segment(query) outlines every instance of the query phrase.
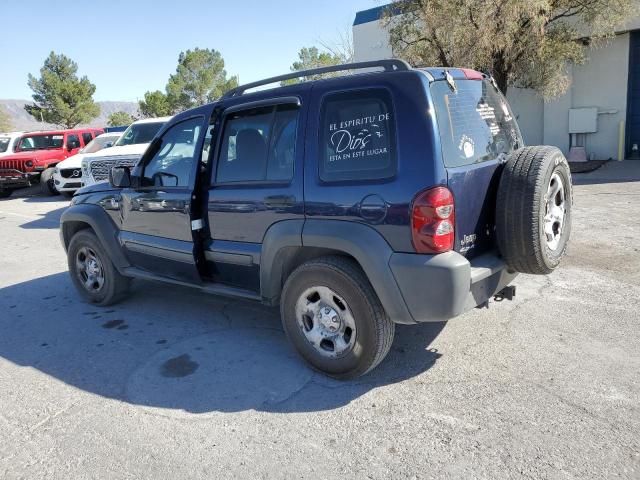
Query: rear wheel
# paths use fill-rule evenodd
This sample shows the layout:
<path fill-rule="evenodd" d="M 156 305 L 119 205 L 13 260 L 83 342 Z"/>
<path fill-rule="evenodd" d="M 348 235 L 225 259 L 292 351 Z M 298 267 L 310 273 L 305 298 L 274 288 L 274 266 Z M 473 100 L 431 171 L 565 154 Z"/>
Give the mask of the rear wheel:
<path fill-rule="evenodd" d="M 501 176 L 496 206 L 496 230 L 499 249 L 509 267 L 515 271 L 532 274 L 547 274 L 552 272 L 559 264 L 566 251 L 570 235 L 572 215 L 572 187 L 569 166 L 562 152 L 555 147 L 545 146 L 524 147 L 511 155 Z"/>
<path fill-rule="evenodd" d="M 80 231 L 74 235 L 70 242 L 68 250 L 68 268 L 73 282 L 77 290 L 88 302 L 104 306 L 116 303 L 127 293 L 130 283 L 130 279 L 121 275 L 114 266 L 95 234 L 89 229 Z"/>
<path fill-rule="evenodd" d="M 354 261 L 343 257 L 332 256 L 321 258 L 304 263 L 291 274 L 284 286 L 281 305 L 282 322 L 287 336 L 301 356 L 315 368 L 333 377 L 344 379 L 357 377 L 370 371 L 384 359 L 390 348 L 394 337 L 395 325 L 388 317 L 365 275 Z"/>
<path fill-rule="evenodd" d="M 44 170 L 41 174 L 40 179 L 40 183 L 41 193 L 45 195 L 55 195 L 59 194 L 54 182 L 53 176 L 55 168 L 51 167 Z"/>

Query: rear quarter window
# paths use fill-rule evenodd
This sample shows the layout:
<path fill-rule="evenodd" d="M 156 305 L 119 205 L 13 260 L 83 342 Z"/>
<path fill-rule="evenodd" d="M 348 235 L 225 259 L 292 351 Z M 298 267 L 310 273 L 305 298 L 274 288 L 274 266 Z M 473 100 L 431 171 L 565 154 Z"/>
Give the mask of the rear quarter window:
<path fill-rule="evenodd" d="M 320 134 L 320 158 L 319 173 L 321 180 L 328 182 L 357 180 L 376 180 L 389 178 L 395 175 L 397 167 L 396 151 L 395 114 L 389 92 L 383 89 L 369 89 L 331 94 L 324 97 L 321 109 Z"/>
<path fill-rule="evenodd" d="M 457 80 L 455 90 L 445 81 L 432 82 L 431 93 L 436 115 L 445 166 L 450 167 L 462 166 L 492 160 L 523 146 L 520 130 L 507 102 L 489 81 L 467 80 Z"/>

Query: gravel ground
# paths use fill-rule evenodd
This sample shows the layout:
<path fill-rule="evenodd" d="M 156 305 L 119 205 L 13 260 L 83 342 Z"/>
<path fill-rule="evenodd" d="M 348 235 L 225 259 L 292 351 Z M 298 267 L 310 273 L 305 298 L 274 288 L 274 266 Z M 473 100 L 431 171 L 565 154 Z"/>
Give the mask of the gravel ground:
<path fill-rule="evenodd" d="M 115 307 L 99 308 L 82 303 L 72 288 L 58 236 L 58 220 L 68 201 L 26 194 L 0 202 L 0 478 L 375 478 L 562 478 L 640 478 L 640 163 L 609 164 L 592 174 L 576 175 L 574 229 L 570 251 L 560 270 L 548 277 L 519 276 L 516 300 L 491 304 L 489 309 L 475 310 L 447 323 L 399 327 L 391 353 L 378 369 L 356 382 L 335 382 L 308 370 L 284 340 L 277 311 L 254 304 L 202 295 L 185 288 L 138 281 L 130 298 Z"/>

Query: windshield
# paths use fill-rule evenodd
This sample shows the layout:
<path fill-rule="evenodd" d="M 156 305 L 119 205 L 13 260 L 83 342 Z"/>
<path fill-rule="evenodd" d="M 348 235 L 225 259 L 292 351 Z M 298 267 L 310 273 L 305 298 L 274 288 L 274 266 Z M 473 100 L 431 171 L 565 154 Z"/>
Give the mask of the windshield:
<path fill-rule="evenodd" d="M 109 143 L 113 144 L 117 140 L 118 136 L 99 136 L 94 139 L 81 150 L 80 153 L 94 153 L 105 148 L 105 145 Z"/>
<path fill-rule="evenodd" d="M 0 137 L 0 153 L 5 153 L 8 149 L 10 141 L 11 140 L 10 137 Z"/>
<path fill-rule="evenodd" d="M 23 151 L 27 151 L 49 149 L 57 149 L 62 148 L 64 135 L 60 134 L 52 134 L 48 135 L 38 135 L 26 136 L 21 139 L 19 150 Z"/>
<path fill-rule="evenodd" d="M 134 124 L 130 125 L 120 138 L 115 145 L 120 146 L 137 144 L 150 143 L 155 135 L 163 125 L 163 122 L 156 122 L 152 123 L 148 123 Z"/>

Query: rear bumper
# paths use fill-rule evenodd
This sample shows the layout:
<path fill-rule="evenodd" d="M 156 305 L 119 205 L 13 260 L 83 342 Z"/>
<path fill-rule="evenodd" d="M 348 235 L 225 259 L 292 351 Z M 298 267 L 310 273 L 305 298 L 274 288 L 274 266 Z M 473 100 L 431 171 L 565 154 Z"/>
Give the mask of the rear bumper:
<path fill-rule="evenodd" d="M 518 274 L 508 272 L 504 263 L 495 253 L 485 254 L 470 261 L 456 252 L 449 252 L 439 255 L 424 255 L 397 253 L 391 255 L 389 265 L 405 303 L 415 322 L 444 321 L 459 315 L 487 301 L 511 282 Z"/>

